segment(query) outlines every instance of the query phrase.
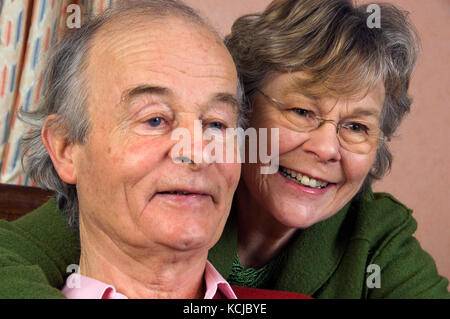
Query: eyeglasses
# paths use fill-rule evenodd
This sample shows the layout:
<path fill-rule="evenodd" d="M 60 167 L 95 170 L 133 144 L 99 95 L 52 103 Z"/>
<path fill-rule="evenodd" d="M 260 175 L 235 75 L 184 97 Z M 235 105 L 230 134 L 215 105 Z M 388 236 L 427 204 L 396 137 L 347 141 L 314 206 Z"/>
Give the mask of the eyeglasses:
<path fill-rule="evenodd" d="M 332 123 L 336 128 L 336 132 L 341 146 L 351 152 L 362 154 L 370 153 L 373 149 L 378 147 L 385 141 L 389 142 L 390 138 L 384 135 L 376 123 L 360 120 L 347 120 L 339 123 L 333 120 L 322 118 L 309 109 L 297 107 L 289 107 L 283 102 L 271 97 L 259 89 L 255 89 L 271 102 L 275 104 L 282 115 L 288 122 L 289 128 L 301 132 L 310 132 L 317 129 L 326 123 Z"/>

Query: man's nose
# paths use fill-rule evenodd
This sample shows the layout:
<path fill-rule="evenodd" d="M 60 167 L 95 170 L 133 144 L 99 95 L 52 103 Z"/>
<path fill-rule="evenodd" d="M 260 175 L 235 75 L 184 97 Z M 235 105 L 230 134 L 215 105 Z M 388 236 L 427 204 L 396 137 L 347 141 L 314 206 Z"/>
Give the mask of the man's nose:
<path fill-rule="evenodd" d="M 205 146 L 205 142 L 203 139 L 203 126 L 201 120 L 192 119 L 184 120 L 177 129 L 178 131 L 175 135 L 177 143 L 172 146 L 171 153 L 172 160 L 178 164 L 188 164 L 191 169 L 196 170 L 200 169 L 208 165 L 207 161 L 205 161 L 203 152 Z"/>
<path fill-rule="evenodd" d="M 314 155 L 318 161 L 325 163 L 330 162 L 335 162 L 340 160 L 341 158 L 340 150 L 341 146 L 339 140 L 337 132 L 337 128 L 335 123 L 330 121 L 325 121 L 320 127 L 308 133 L 309 137 L 307 141 L 304 142 L 302 146 L 303 150 Z"/>

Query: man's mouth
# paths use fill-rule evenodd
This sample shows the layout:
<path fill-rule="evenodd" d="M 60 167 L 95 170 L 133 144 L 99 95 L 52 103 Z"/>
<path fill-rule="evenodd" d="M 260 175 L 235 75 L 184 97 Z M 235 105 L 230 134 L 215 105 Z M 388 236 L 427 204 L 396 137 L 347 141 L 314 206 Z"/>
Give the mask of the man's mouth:
<path fill-rule="evenodd" d="M 322 189 L 328 186 L 330 183 L 327 182 L 322 180 L 316 179 L 312 177 L 305 174 L 303 174 L 285 167 L 279 166 L 279 170 L 282 175 L 286 178 L 295 183 L 299 185 L 315 189 Z"/>
<path fill-rule="evenodd" d="M 165 195 L 180 196 L 180 198 L 185 197 L 211 197 L 212 199 L 212 195 L 204 191 L 195 189 L 174 189 L 172 190 L 166 190 L 155 193 L 155 195 Z"/>
<path fill-rule="evenodd" d="M 186 192 L 182 191 L 166 191 L 164 192 L 158 192 L 158 194 L 164 194 L 181 195 L 202 195 L 202 194 Z"/>

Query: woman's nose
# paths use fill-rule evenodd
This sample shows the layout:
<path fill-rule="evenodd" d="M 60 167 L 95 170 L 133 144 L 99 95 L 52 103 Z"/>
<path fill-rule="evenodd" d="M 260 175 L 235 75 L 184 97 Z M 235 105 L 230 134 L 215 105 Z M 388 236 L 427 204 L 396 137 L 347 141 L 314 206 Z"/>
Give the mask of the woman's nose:
<path fill-rule="evenodd" d="M 325 121 L 320 127 L 308 133 L 309 136 L 308 140 L 303 143 L 302 147 L 304 151 L 311 153 L 317 158 L 317 160 L 324 163 L 329 162 L 335 162 L 340 160 L 341 156 L 340 152 L 341 146 L 339 140 L 335 123 L 330 121 Z"/>

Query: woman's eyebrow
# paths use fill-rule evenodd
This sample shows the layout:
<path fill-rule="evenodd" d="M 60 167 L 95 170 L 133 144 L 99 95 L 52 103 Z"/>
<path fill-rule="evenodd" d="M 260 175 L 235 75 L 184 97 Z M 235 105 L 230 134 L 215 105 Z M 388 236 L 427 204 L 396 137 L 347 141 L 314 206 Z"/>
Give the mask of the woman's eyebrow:
<path fill-rule="evenodd" d="M 311 101 L 317 103 L 320 99 L 320 97 L 316 95 L 313 95 L 307 92 L 307 90 L 303 88 L 299 85 L 297 81 L 294 81 L 288 85 L 283 89 L 280 92 L 282 96 L 286 96 L 286 95 L 294 93 L 299 95 Z"/>
<path fill-rule="evenodd" d="M 351 109 L 350 115 L 353 116 L 362 116 L 379 118 L 380 116 L 380 110 L 379 110 L 375 108 L 370 108 L 358 107 L 352 110 Z"/>

